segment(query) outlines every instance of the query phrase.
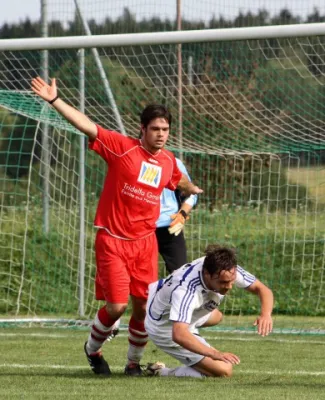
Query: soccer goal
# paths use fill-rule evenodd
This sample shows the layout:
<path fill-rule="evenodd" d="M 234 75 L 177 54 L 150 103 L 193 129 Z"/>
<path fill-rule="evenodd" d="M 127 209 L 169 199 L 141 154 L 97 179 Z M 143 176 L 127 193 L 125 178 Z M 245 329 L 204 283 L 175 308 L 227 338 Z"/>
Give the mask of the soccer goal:
<path fill-rule="evenodd" d="M 98 307 L 93 294 L 95 266 L 93 247 L 95 231 L 92 224 L 105 173 L 105 165 L 98 156 L 86 151 L 86 140 L 51 108 L 30 91 L 30 80 L 44 71 L 44 57 L 47 57 L 47 74 L 57 78 L 60 95 L 69 103 L 84 110 L 97 123 L 136 137 L 139 131 L 138 114 L 147 103 L 167 104 L 175 118 L 168 147 L 183 159 L 193 179 L 204 191 L 185 228 L 189 260 L 201 257 L 207 244 L 219 242 L 235 246 L 238 251 L 239 263 L 271 287 L 275 295 L 275 331 L 325 334 L 325 235 L 325 23 L 299 25 L 134 34 L 84 36 L 0 41 L 0 289 L 0 310 L 2 324 L 24 320 L 77 324 L 92 318 Z M 249 317 L 258 311 L 258 301 L 235 291 L 222 306 L 226 321 L 220 329 L 249 330 Z M 180 57 L 176 47 L 182 44 Z"/>

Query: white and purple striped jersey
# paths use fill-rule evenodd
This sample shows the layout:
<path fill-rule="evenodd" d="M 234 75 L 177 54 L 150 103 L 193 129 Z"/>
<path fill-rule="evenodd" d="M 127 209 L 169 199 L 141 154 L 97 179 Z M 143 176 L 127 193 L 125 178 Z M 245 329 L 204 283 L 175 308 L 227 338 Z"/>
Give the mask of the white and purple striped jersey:
<path fill-rule="evenodd" d="M 224 296 L 207 288 L 204 283 L 202 275 L 202 268 L 205 257 L 201 257 L 175 271 L 167 277 L 149 285 L 149 296 L 147 304 L 146 327 L 147 331 L 157 335 L 161 335 L 163 331 L 171 330 L 172 322 L 181 322 L 188 323 L 190 331 L 194 330 L 199 320 L 209 314 L 221 304 Z M 237 265 L 237 276 L 234 285 L 240 288 L 247 288 L 256 281 L 256 277 Z"/>

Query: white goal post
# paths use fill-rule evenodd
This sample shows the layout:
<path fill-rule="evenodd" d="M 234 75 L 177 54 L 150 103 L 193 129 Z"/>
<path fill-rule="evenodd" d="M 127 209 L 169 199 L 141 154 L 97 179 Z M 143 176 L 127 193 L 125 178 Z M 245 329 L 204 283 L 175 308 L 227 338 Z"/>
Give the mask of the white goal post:
<path fill-rule="evenodd" d="M 238 28 L 224 29 L 211 29 L 180 31 L 147 33 L 123 34 L 85 36 L 42 38 L 20 39 L 4 39 L 0 40 L 0 51 L 14 51 L 66 49 L 73 49 L 103 47 L 135 46 L 148 45 L 175 44 L 245 40 L 255 40 L 277 38 L 275 39 L 325 35 L 325 23 L 312 23 L 308 24 L 300 24 L 269 26 Z"/>
<path fill-rule="evenodd" d="M 62 96 L 75 106 L 80 107 L 95 121 L 110 129 L 119 129 L 113 108 L 103 93 L 103 82 L 91 49 L 98 48 L 102 72 L 108 75 L 122 124 L 129 135 L 137 136 L 138 128 L 137 116 L 143 104 L 157 99 L 169 105 L 176 118 L 179 103 L 184 110 L 184 136 L 181 144 L 176 132 L 169 137 L 169 148 L 182 157 L 190 169 L 192 178 L 204 188 L 204 194 L 187 225 L 186 232 L 189 259 L 198 258 L 206 244 L 219 240 L 241 247 L 245 267 L 278 290 L 279 331 L 293 333 L 305 331 L 324 334 L 325 328 L 320 319 L 324 312 L 325 273 L 324 269 L 325 245 L 321 230 L 324 219 L 324 207 L 316 181 L 322 176 L 325 138 L 324 86 L 325 82 L 325 22 L 245 28 L 211 29 L 167 32 L 0 40 L 0 137 L 9 154 L 12 145 L 18 155 L 13 162 L 7 154 L 0 175 L 0 261 L 6 267 L 0 273 L 0 316 L 8 313 L 12 318 L 0 318 L 0 324 L 25 321 L 64 324 L 82 324 L 79 318 L 92 319 L 97 305 L 93 298 L 95 263 L 93 253 L 94 232 L 92 222 L 106 168 L 90 154 L 84 154 L 84 142 L 74 128 L 31 92 L 28 82 L 39 73 L 39 53 L 44 50 L 49 51 L 51 73 L 58 73 Z M 241 304 L 241 299 L 235 295 L 224 303 L 224 310 L 229 316 L 229 330 L 246 329 L 247 322 L 244 312 L 255 313 L 255 304 Z M 40 181 L 47 176 L 44 172 L 47 167 L 49 177 L 49 237 L 44 237 L 41 232 Z M 177 59 L 175 49 L 177 44 L 184 44 L 182 103 L 177 84 Z M 48 124 L 50 160 L 45 163 L 41 155 L 45 146 L 42 140 L 42 124 Z M 318 317 L 311 327 L 298 316 Z M 25 172 L 14 167 L 26 156 Z M 77 235 L 84 224 L 86 239 Z M 17 151 L 14 146 L 18 139 L 24 142 Z M 227 46 L 237 42 L 229 53 Z M 258 51 L 260 59 L 255 62 L 254 57 Z M 300 283 L 304 291 L 298 297 Z M 47 263 L 54 264 L 45 272 Z M 225 62 L 218 61 L 225 53 Z M 85 211 L 80 213 L 80 203 Z M 257 268 L 251 271 L 250 264 Z"/>

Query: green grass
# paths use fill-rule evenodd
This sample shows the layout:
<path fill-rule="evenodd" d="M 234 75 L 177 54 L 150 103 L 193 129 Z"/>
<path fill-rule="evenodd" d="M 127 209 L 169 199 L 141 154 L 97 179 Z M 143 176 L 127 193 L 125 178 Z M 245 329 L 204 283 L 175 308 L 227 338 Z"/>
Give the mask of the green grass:
<path fill-rule="evenodd" d="M 287 174 L 288 180 L 293 183 L 307 187 L 310 197 L 315 200 L 319 203 L 325 203 L 325 166 L 320 166 L 318 167 L 292 168 L 288 169 Z"/>
<path fill-rule="evenodd" d="M 0 399 L 107 399 L 122 400 L 130 398 L 134 400 L 171 399 L 214 399 L 221 398 L 229 400 L 252 399 L 272 400 L 277 399 L 295 400 L 299 399 L 318 400 L 324 398 L 325 388 L 324 358 L 325 348 L 325 337 L 281 335 L 272 335 L 266 338 L 261 338 L 254 334 L 245 335 L 216 333 L 209 331 L 203 331 L 210 345 L 224 351 L 230 351 L 240 356 L 242 363 L 234 368 L 234 375 L 231 379 L 151 378 L 130 378 L 123 375 L 127 346 L 127 339 L 125 331 L 112 342 L 105 345 L 104 354 L 112 367 L 113 375 L 108 379 L 102 379 L 94 375 L 88 367 L 82 348 L 88 334 L 86 330 L 56 329 L 27 329 L 22 328 L 10 329 L 5 328 L 0 330 L 1 347 L 0 376 Z M 157 349 L 149 342 L 143 361 L 144 363 L 157 360 L 165 362 L 170 366 L 176 366 L 177 362 Z"/>
<path fill-rule="evenodd" d="M 217 242 L 235 246 L 238 251 L 238 263 L 273 289 L 275 296 L 275 313 L 283 316 L 325 317 L 324 280 L 324 234 L 325 218 L 324 205 L 325 169 L 321 167 L 290 169 L 282 174 L 296 185 L 281 185 L 277 182 L 270 186 L 279 188 L 278 196 L 271 201 L 270 211 L 265 205 L 249 204 L 243 205 L 225 204 L 211 212 L 206 209 L 203 195 L 198 207 L 192 213 L 185 230 L 189 261 L 202 256 L 207 244 Z M 47 236 L 43 233 L 41 198 L 40 193 L 33 195 L 29 203 L 28 226 L 26 231 L 26 209 L 20 198 L 26 189 L 17 192 L 12 181 L 5 180 L 8 205 L 17 207 L 4 207 L 0 224 L 1 271 L 0 276 L 0 314 L 15 316 L 51 315 L 56 316 L 69 315 L 73 318 L 78 318 L 78 309 L 79 213 L 77 205 L 52 203 L 50 211 L 50 232 Z M 95 274 L 94 241 L 95 231 L 92 223 L 97 201 L 95 193 L 91 193 L 86 236 L 85 308 L 87 318 L 92 318 L 98 306 L 94 298 L 94 278 Z M 234 290 L 221 309 L 230 315 L 256 314 L 259 306 L 257 299 Z M 296 184 L 301 185 L 316 202 L 310 204 L 299 200 Z M 309 329 L 310 324 L 303 319 L 295 319 L 289 329 Z M 296 206 L 282 209 L 287 198 L 291 199 Z M 163 263 L 159 263 L 161 276 L 165 275 Z M 18 197 L 14 197 L 9 193 L 16 193 Z M 316 329 L 321 326 L 318 319 Z"/>
<path fill-rule="evenodd" d="M 286 214 L 280 212 L 270 214 L 249 209 L 239 209 L 235 208 L 212 213 L 199 209 L 193 212 L 186 228 L 187 245 L 189 261 L 201 256 L 208 243 L 220 242 L 235 246 L 238 251 L 238 260 L 241 265 L 271 287 L 275 295 L 275 313 L 290 316 L 325 316 L 325 300 L 322 294 L 324 287 L 324 237 L 325 213 L 293 212 Z M 2 222 L 3 235 L 0 235 L 1 255 L 3 262 L 3 270 L 0 274 L 0 314 L 16 316 L 17 299 L 23 275 L 19 315 L 59 315 L 68 314 L 77 319 L 78 301 L 78 246 L 77 237 L 72 238 L 69 230 L 71 226 L 58 219 L 57 225 L 53 222 L 53 229 L 47 237 L 43 234 L 39 210 L 32 209 L 33 222 L 27 232 L 25 251 L 25 266 L 23 262 L 24 236 L 23 225 L 15 230 L 15 235 L 11 234 L 13 217 L 4 218 Z M 88 225 L 87 229 L 86 274 L 86 315 L 92 317 L 97 307 L 93 293 L 93 279 L 95 272 L 93 251 L 94 229 Z M 234 314 L 256 314 L 258 307 L 258 301 L 250 296 L 243 295 L 241 291 L 234 290 L 223 305 L 223 311 Z M 14 210 L 16 221 L 24 221 L 23 211 Z M 291 328 L 305 328 L 302 320 L 299 325 Z M 56 214 L 57 210 L 53 209 L 53 221 Z M 165 274 L 161 268 L 161 275 Z"/>

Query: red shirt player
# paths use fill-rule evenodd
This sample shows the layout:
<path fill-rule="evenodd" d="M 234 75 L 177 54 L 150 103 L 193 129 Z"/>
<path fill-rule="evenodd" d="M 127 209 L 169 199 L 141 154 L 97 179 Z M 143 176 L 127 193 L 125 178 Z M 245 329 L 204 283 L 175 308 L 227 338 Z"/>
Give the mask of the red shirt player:
<path fill-rule="evenodd" d="M 39 77 L 32 80 L 32 90 L 42 98 L 52 104 L 55 109 L 73 125 L 88 136 L 90 141 L 89 147 L 97 152 L 107 163 L 109 167 L 96 213 L 95 224 L 98 228 L 95 245 L 96 259 L 96 298 L 107 303 L 96 314 L 88 340 L 85 344 L 85 352 L 92 370 L 97 374 L 107 376 L 111 374 L 109 367 L 101 353 L 101 347 L 114 328 L 114 324 L 126 310 L 130 294 L 132 303 L 132 313 L 129 324 L 129 347 L 127 356 L 128 360 L 125 370 L 126 375 L 141 375 L 140 363 L 148 337 L 144 327 L 144 323 L 148 284 L 157 280 L 158 274 L 158 255 L 155 231 L 160 209 L 160 194 L 165 187 L 174 190 L 178 188 L 187 195 L 202 193 L 201 189 L 194 185 L 179 171 L 173 154 L 164 149 L 169 133 L 171 114 L 164 106 L 150 105 L 141 113 L 141 139 L 133 139 L 99 127 L 86 116 L 66 103 L 58 97 L 55 78 L 49 85 Z"/>

